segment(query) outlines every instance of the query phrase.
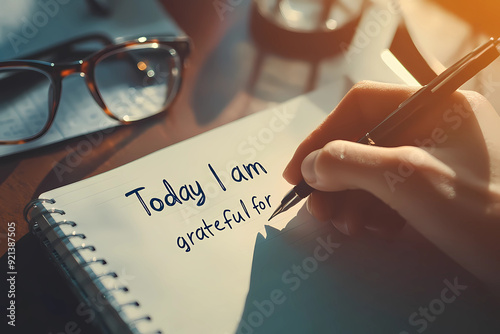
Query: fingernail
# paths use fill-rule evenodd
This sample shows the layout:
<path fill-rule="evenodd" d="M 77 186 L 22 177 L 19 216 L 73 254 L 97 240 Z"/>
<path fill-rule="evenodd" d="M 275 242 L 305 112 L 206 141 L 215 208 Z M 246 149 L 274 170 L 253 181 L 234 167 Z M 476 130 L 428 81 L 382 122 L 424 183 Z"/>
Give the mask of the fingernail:
<path fill-rule="evenodd" d="M 289 168 L 289 165 L 287 165 L 284 170 L 282 174 L 284 178 L 285 174 L 286 175 Z"/>
<path fill-rule="evenodd" d="M 310 198 L 308 198 L 306 202 L 306 208 L 309 213 L 314 216 L 313 213 L 311 202 Z"/>
<path fill-rule="evenodd" d="M 314 167 L 316 158 L 318 154 L 318 151 L 315 151 L 311 153 L 303 160 L 301 167 L 301 171 L 305 181 L 309 184 L 313 184 L 316 183 L 316 176 L 315 169 Z"/>
<path fill-rule="evenodd" d="M 380 227 L 374 226 L 370 226 L 369 224 L 365 224 L 367 225 L 364 225 L 364 228 L 369 231 L 372 232 L 379 232 L 381 230 Z"/>
<path fill-rule="evenodd" d="M 349 230 L 348 223 L 344 220 L 335 219 L 331 219 L 330 221 L 335 228 L 343 234 L 347 236 L 350 236 L 350 232 Z"/>

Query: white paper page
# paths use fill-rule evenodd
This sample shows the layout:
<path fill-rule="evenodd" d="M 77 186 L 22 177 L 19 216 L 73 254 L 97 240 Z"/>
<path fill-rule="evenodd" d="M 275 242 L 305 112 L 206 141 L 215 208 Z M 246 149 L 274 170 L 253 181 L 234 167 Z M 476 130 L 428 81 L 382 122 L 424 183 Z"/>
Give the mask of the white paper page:
<path fill-rule="evenodd" d="M 151 323 L 138 322 L 137 327 L 144 333 L 160 329 L 164 333 L 383 333 L 420 329 L 407 321 L 419 305 L 426 305 L 439 294 L 445 281 L 467 282 L 468 276 L 433 248 L 407 230 L 397 241 L 390 243 L 381 240 L 344 238 L 330 225 L 316 222 L 300 205 L 268 222 L 269 217 L 290 187 L 281 177 L 282 170 L 303 138 L 318 125 L 346 91 L 342 82 L 338 83 L 308 97 L 300 97 L 273 109 L 258 113 L 162 150 L 114 170 L 44 194 L 39 197 L 57 199 L 54 206 L 67 212 L 64 218 L 78 223 L 74 229 L 63 226 L 65 233 L 77 232 L 87 235 L 85 243 L 94 245 L 98 251 L 81 254 L 88 259 L 94 257 L 107 259 L 107 266 L 97 264 L 92 267 L 98 273 L 113 271 L 119 275 L 117 280 L 106 278 L 102 282 L 108 287 L 125 284 L 130 290 L 129 294 L 115 293 L 119 302 L 140 301 L 140 308 L 126 308 L 124 312 L 132 319 L 147 315 L 153 317 Z M 180 198 L 182 185 L 192 186 L 190 199 L 171 206 L 161 203 L 167 193 L 164 179 Z M 446 315 L 454 317 L 471 316 L 470 305 L 456 302 Z M 253 180 L 243 166 L 260 163 L 266 172 L 256 165 L 259 175 L 252 169 Z M 149 210 L 150 216 L 135 194 L 124 195 L 142 187 L 138 192 Z M 445 332 L 447 322 L 437 322 L 433 328 Z M 209 163 L 223 184 L 225 192 L 210 169 Z M 238 166 L 241 173 L 229 174 L 234 166 Z M 224 210 L 231 220 L 225 224 Z M 151 198 L 158 211 L 151 209 Z M 75 247 L 82 240 L 73 238 Z M 236 182 L 243 175 L 249 179 Z M 245 220 L 238 223 L 239 213 Z"/>
<path fill-rule="evenodd" d="M 42 198 L 54 198 L 67 214 L 63 218 L 77 222 L 78 233 L 85 233 L 88 242 L 96 246 L 98 255 L 107 259 L 109 269 L 119 274 L 123 271 L 133 278 L 127 282 L 131 292 L 141 303 L 144 313 L 153 316 L 155 326 L 177 333 L 202 332 L 224 333 L 234 332 L 241 317 L 250 282 L 250 273 L 255 242 L 259 232 L 264 233 L 264 226 L 284 194 L 291 187 L 280 177 L 286 163 L 301 140 L 318 125 L 346 91 L 346 87 L 341 83 L 328 88 L 332 92 L 312 102 L 306 98 L 299 98 L 274 109 L 256 114 L 165 149 L 112 171 L 41 195 Z M 182 201 L 171 207 L 154 199 L 156 208 L 165 207 L 161 212 L 154 211 L 149 204 L 151 198 L 163 199 L 167 193 L 163 180 L 167 181 L 180 197 L 179 187 L 190 184 L 199 194 L 198 182 L 204 193 L 205 203 L 200 206 L 202 196 L 194 195 L 195 200 Z M 206 230 L 202 241 L 193 234 L 194 245 L 190 242 L 191 251 L 187 252 L 176 244 L 179 236 L 189 241 L 189 234 L 204 226 L 202 220 L 211 225 L 220 220 L 219 230 L 211 228 L 213 236 Z M 276 218 L 271 223 L 278 229 L 282 229 L 294 214 L 293 210 Z M 146 187 L 139 192 L 147 204 L 151 217 L 134 194 L 126 198 L 125 194 L 139 187 Z M 226 216 L 242 214 L 245 222 L 224 224 L 225 209 L 231 210 Z M 244 166 L 254 163 L 259 175 L 251 168 L 252 180 Z M 209 167 L 209 163 L 224 185 L 224 192 Z M 233 179 L 229 172 L 236 166 L 242 174 L 235 170 Z M 255 202 L 263 208 L 253 208 Z M 243 176 L 249 179 L 237 182 Z"/>

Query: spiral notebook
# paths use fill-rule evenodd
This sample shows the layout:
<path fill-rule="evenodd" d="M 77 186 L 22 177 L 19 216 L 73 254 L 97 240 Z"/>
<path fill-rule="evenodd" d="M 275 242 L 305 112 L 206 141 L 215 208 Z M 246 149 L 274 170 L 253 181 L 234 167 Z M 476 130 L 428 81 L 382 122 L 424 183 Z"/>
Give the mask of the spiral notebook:
<path fill-rule="evenodd" d="M 362 333 L 416 332 L 420 328 L 407 320 L 420 305 L 426 305 L 448 284 L 459 283 L 469 288 L 446 313 L 466 331 L 473 332 L 490 325 L 488 321 L 475 322 L 472 310 L 476 306 L 468 301 L 467 293 L 474 291 L 467 275 L 431 246 L 430 254 L 421 250 L 425 242 L 408 231 L 397 241 L 389 243 L 372 239 L 349 239 L 341 237 L 332 226 L 314 221 L 304 208 L 295 208 L 267 222 L 289 185 L 281 178 L 282 171 L 297 145 L 332 109 L 347 89 L 341 82 L 310 95 L 302 96 L 271 109 L 247 117 L 164 149 L 108 172 L 43 194 L 27 206 L 25 214 L 33 231 L 82 301 L 97 313 L 99 323 L 105 333 Z M 447 332 L 447 322 L 428 323 L 438 332 Z"/>
<path fill-rule="evenodd" d="M 322 98 L 324 94 L 312 99 L 303 97 L 267 111 L 255 114 L 167 148 L 108 172 L 43 194 L 27 208 L 27 215 L 33 229 L 73 283 L 79 295 L 91 305 L 105 296 L 110 305 L 100 316 L 111 333 L 146 333 L 157 330 L 178 333 L 209 332 L 230 333 L 237 327 L 244 303 L 238 309 L 234 304 L 244 299 L 248 291 L 253 247 L 259 233 L 265 233 L 264 226 L 281 196 L 289 186 L 280 176 L 284 166 L 296 146 L 325 116 L 335 106 L 336 100 Z M 273 222 L 280 227 L 288 221 L 285 215 Z M 230 291 L 222 292 L 227 284 L 232 287 Z"/>

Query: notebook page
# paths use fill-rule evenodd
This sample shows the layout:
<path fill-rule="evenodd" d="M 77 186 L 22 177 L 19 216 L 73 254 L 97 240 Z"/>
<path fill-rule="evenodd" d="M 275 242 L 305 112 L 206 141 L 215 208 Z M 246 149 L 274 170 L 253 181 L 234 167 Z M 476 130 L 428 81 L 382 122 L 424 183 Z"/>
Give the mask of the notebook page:
<path fill-rule="evenodd" d="M 124 317 L 133 320 L 149 314 L 151 322 L 136 322 L 137 327 L 145 334 L 159 329 L 164 333 L 414 333 L 429 326 L 429 333 L 448 332 L 452 327 L 456 333 L 489 332 L 500 325 L 485 313 L 482 299 L 477 297 L 479 282 L 407 226 L 396 240 L 388 242 L 374 238 L 344 238 L 331 225 L 317 222 L 300 205 L 268 222 L 269 217 L 290 187 L 281 177 L 282 170 L 298 144 L 334 107 L 346 90 L 341 82 L 310 95 L 297 98 L 275 108 L 255 114 L 167 148 L 109 172 L 42 194 L 41 198 L 56 198 L 56 207 L 66 211 L 65 219 L 76 221 L 77 227 L 63 226 L 65 233 L 83 233 L 88 237 L 84 242 L 96 246 L 96 252 L 80 252 L 85 259 L 106 258 L 107 266 L 96 264 L 91 267 L 98 275 L 111 271 L 118 274 L 117 280 L 106 276 L 101 282 L 109 289 L 127 285 L 130 291 L 113 293 L 120 304 L 137 300 L 141 307 L 124 307 Z M 437 321 L 432 321 L 417 312 L 454 286 L 455 301 Z M 89 313 L 76 311 L 85 322 Z M 72 238 L 75 247 L 83 241 Z"/>
<path fill-rule="evenodd" d="M 318 125 L 346 91 L 342 83 L 338 83 L 319 94 L 298 98 L 272 109 L 258 113 L 167 148 L 109 172 L 42 194 L 40 198 L 56 198 L 56 207 L 65 208 L 65 219 L 77 222 L 75 230 L 87 236 L 86 242 L 95 246 L 98 252 L 87 255 L 105 258 L 108 263 L 105 269 L 124 275 L 131 294 L 141 303 L 141 311 L 152 316 L 154 325 L 166 332 L 185 333 L 201 332 L 210 333 L 228 333 L 236 331 L 242 315 L 250 283 L 250 274 L 255 243 L 259 233 L 266 235 L 265 226 L 268 219 L 290 187 L 280 175 L 299 142 Z M 274 218 L 271 224 L 277 229 L 282 229 L 295 214 L 296 209 Z"/>

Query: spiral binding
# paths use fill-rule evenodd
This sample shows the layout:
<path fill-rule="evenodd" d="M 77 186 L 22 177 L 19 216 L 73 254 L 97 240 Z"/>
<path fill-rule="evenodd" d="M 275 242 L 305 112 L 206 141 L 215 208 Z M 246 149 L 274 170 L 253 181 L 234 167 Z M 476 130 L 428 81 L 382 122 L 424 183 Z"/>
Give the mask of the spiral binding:
<path fill-rule="evenodd" d="M 79 265 L 90 277 L 90 279 L 98 291 L 107 299 L 114 298 L 113 292 L 117 291 L 128 292 L 128 287 L 122 285 L 111 288 L 103 288 L 102 280 L 106 278 L 114 279 L 118 279 L 118 274 L 115 272 L 108 272 L 103 274 L 97 275 L 92 272 L 87 271 L 86 267 L 90 267 L 96 264 L 106 265 L 107 263 L 105 259 L 94 257 L 87 261 L 78 262 L 77 258 L 84 258 L 79 253 L 85 250 L 96 252 L 96 247 L 92 245 L 88 245 L 84 243 L 78 246 L 73 246 L 70 250 L 67 246 L 67 252 L 62 255 L 57 254 L 57 258 L 54 252 L 56 246 L 68 239 L 75 238 L 86 239 L 85 235 L 74 230 L 71 234 L 65 234 L 60 227 L 66 225 L 73 227 L 78 227 L 76 222 L 65 220 L 51 223 L 43 229 L 37 221 L 41 218 L 51 217 L 53 220 L 53 215 L 66 215 L 65 211 L 55 208 L 46 208 L 43 204 L 48 204 L 52 205 L 57 202 L 53 199 L 35 199 L 26 206 L 23 212 L 24 217 L 30 226 L 30 230 L 34 235 L 38 237 L 41 243 L 46 246 L 53 258 L 62 269 L 66 268 L 65 261 L 72 257 L 77 261 Z M 126 324 L 132 333 L 138 333 L 135 323 L 146 321 L 150 321 L 153 319 L 148 315 L 131 320 Z M 119 309 L 115 308 L 118 313 L 123 309 L 127 307 L 141 307 L 138 301 L 132 301 L 122 304 L 117 304 Z M 54 242 L 48 241 L 47 234 L 52 231 L 57 233 L 57 229 L 64 234 Z M 36 209 L 39 210 L 32 215 L 29 215 Z M 156 334 L 161 334 L 161 331 L 155 331 Z M 67 269 L 67 275 L 71 274 Z"/>

